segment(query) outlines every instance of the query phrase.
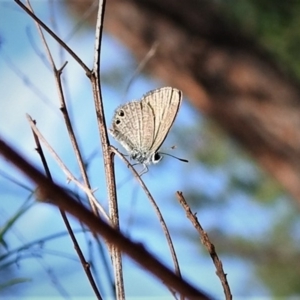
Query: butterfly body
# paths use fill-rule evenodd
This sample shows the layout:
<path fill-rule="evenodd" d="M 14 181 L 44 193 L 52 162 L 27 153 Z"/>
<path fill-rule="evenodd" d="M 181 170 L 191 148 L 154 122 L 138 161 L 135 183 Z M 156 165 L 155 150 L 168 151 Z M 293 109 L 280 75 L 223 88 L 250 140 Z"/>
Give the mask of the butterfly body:
<path fill-rule="evenodd" d="M 158 151 L 165 139 L 175 119 L 182 101 L 182 92 L 177 89 L 169 87 L 165 87 L 151 91 L 144 95 L 141 100 L 129 102 L 117 108 L 113 117 L 112 128 L 110 132 L 115 139 L 125 148 L 132 159 L 145 166 L 159 162 L 162 158 Z"/>

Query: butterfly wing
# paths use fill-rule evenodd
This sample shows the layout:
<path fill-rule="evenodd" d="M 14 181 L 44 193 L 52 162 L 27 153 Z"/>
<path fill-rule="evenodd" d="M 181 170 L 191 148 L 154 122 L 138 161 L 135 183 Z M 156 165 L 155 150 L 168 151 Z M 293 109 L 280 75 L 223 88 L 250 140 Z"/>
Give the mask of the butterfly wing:
<path fill-rule="evenodd" d="M 115 112 L 113 119 L 112 125 L 112 129 L 110 129 L 110 132 L 116 140 L 120 142 L 123 147 L 127 150 L 130 155 L 134 154 L 141 154 L 149 151 L 153 143 L 154 133 L 154 118 L 153 111 L 149 105 L 140 101 L 133 101 L 119 107 Z"/>
<path fill-rule="evenodd" d="M 153 112 L 154 118 L 154 134 L 153 143 L 150 148 L 155 152 L 158 150 L 164 141 L 175 119 L 182 101 L 182 93 L 180 90 L 170 87 L 166 87 L 157 89 L 146 94 L 141 100 L 141 102 L 147 103 Z"/>

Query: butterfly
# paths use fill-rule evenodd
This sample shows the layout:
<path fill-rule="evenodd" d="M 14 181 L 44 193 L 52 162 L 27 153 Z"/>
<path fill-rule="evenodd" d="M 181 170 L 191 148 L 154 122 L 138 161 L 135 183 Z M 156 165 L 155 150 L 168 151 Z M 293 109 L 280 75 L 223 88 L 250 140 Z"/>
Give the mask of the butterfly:
<path fill-rule="evenodd" d="M 109 131 L 112 136 L 125 148 L 132 159 L 141 164 L 147 169 L 147 165 L 158 163 L 163 158 L 159 150 L 167 135 L 178 113 L 182 100 L 182 92 L 176 88 L 168 87 L 164 87 L 150 91 L 139 100 L 132 101 L 118 107 L 115 112 L 112 122 L 112 127 Z"/>

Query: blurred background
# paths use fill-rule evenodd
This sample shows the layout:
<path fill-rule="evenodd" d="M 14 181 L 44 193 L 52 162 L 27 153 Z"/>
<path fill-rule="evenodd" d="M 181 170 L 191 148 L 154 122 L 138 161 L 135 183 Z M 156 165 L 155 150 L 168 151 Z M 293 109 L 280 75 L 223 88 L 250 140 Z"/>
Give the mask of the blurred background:
<path fill-rule="evenodd" d="M 234 298 L 283 298 L 300 297 L 299 275 L 300 235 L 299 212 L 300 188 L 299 131 L 300 26 L 299 21 L 300 3 L 296 1 L 214 1 L 190 0 L 180 4 L 173 1 L 122 1 L 112 0 L 107 3 L 101 52 L 101 74 L 102 92 L 108 128 L 116 106 L 138 98 L 150 90 L 164 86 L 172 86 L 183 90 L 184 100 L 174 125 L 162 147 L 162 151 L 190 160 L 187 164 L 167 156 L 158 164 L 150 167 L 143 179 L 157 202 L 171 232 L 183 276 L 214 298 L 223 298 L 223 290 L 210 257 L 202 246 L 198 236 L 175 197 L 176 190 L 182 192 L 214 244 L 223 264 Z M 52 299 L 91 299 L 95 298 L 57 209 L 49 205 L 35 202 L 34 185 L 1 157 L 0 164 L 0 294 L 3 299 L 34 299 L 46 296 Z M 39 129 L 75 176 L 80 178 L 80 174 L 62 117 L 53 74 L 34 23 L 26 13 L 13 1 L 0 0 L 0 134 L 4 138 L 38 168 L 42 168 L 25 114 L 36 120 Z M 51 37 L 46 36 L 58 68 L 68 61 L 62 75 L 67 104 L 87 167 L 90 180 L 100 202 L 107 208 L 107 199 L 101 149 L 90 83 L 83 70 Z M 125 166 L 116 158 L 116 169 L 121 230 L 134 240 L 140 242 L 166 265 L 172 267 L 171 257 L 159 223 L 146 197 Z M 90 1 L 32 1 L 35 13 L 67 43 L 88 66 L 92 69 L 96 2 Z M 86 258 L 90 261 L 102 295 L 106 299 L 112 298 L 110 259 L 103 245 L 97 244 L 88 232 L 84 232 L 76 220 L 70 219 Z M 172 299 L 170 292 L 157 280 L 148 274 L 129 259 L 124 256 L 124 276 L 127 299 Z M 49 154 L 44 148 L 53 179 L 83 197 L 82 193 L 68 180 Z M 153 45 L 157 45 L 157 50 L 146 66 L 127 87 L 138 66 Z M 111 137 L 112 145 L 125 152 Z"/>

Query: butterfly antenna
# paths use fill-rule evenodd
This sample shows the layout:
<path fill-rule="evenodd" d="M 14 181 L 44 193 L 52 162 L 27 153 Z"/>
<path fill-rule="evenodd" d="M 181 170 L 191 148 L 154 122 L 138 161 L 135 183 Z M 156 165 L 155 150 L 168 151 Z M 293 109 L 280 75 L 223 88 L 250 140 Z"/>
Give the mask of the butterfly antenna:
<path fill-rule="evenodd" d="M 129 89 L 132 83 L 135 79 L 141 72 L 149 61 L 155 54 L 157 50 L 159 42 L 155 41 L 152 46 L 143 59 L 139 64 L 128 83 L 125 91 L 125 95 L 127 95 Z"/>
<path fill-rule="evenodd" d="M 163 154 L 169 156 L 170 156 L 178 160 L 183 162 L 188 163 L 189 161 L 185 159 L 177 157 L 168 153 L 159 152 L 159 154 Z"/>

